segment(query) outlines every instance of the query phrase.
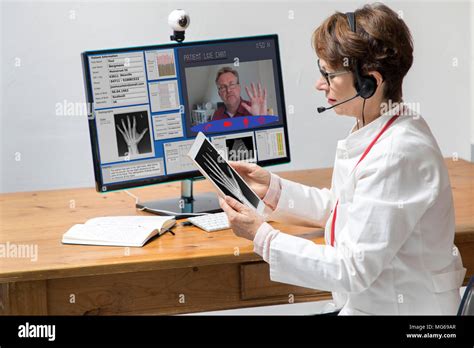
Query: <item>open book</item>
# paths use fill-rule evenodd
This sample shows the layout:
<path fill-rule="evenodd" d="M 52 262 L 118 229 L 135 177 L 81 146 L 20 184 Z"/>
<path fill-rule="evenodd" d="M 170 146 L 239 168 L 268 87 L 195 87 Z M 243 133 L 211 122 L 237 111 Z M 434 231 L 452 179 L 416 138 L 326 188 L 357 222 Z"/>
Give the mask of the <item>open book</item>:
<path fill-rule="evenodd" d="M 174 216 L 114 216 L 112 217 L 102 217 L 90 219 L 84 224 L 77 224 L 71 227 L 63 236 L 62 243 L 67 244 L 82 244 L 93 245 L 120 246 L 141 247 L 150 239 L 158 234 L 163 234 L 174 225 L 176 221 Z"/>

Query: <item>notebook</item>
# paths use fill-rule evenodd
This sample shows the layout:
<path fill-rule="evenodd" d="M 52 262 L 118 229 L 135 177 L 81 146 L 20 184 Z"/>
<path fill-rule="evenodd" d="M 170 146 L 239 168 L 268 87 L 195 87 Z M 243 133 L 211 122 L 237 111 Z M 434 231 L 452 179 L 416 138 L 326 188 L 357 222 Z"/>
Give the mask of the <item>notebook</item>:
<path fill-rule="evenodd" d="M 114 216 L 112 217 L 100 217 L 91 219 L 83 224 L 77 224 L 71 227 L 63 236 L 62 243 L 67 244 L 101 245 L 106 246 L 118 246 L 141 247 L 150 239 L 158 234 L 162 234 L 175 225 L 176 221 L 174 216 Z"/>

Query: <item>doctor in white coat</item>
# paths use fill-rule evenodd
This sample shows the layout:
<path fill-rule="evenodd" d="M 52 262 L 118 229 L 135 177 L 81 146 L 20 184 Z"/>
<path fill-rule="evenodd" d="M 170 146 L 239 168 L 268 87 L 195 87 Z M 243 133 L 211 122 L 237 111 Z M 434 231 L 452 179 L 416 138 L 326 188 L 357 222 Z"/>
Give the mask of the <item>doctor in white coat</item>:
<path fill-rule="evenodd" d="M 270 277 L 274 281 L 332 292 L 335 305 L 340 309 L 339 315 L 369 314 L 378 315 L 393 315 L 456 314 L 460 299 L 459 289 L 466 273 L 457 248 L 453 245 L 455 226 L 452 193 L 447 170 L 440 150 L 425 120 L 402 104 L 402 81 L 412 64 L 413 45 L 409 29 L 393 10 L 379 3 L 365 6 L 351 14 L 335 13 L 313 32 L 313 40 L 322 77 L 316 83 L 317 90 L 325 93 L 329 103 L 333 105 L 335 113 L 355 117 L 356 121 L 348 136 L 337 144 L 331 188 L 314 188 L 283 179 L 254 164 L 233 161 L 233 166 L 264 201 L 270 212 L 264 219 L 299 225 L 324 227 L 326 244 L 322 245 L 275 229 L 253 211 L 230 197 L 221 198 L 220 202 L 236 235 L 254 241 L 254 250 L 270 265 Z"/>

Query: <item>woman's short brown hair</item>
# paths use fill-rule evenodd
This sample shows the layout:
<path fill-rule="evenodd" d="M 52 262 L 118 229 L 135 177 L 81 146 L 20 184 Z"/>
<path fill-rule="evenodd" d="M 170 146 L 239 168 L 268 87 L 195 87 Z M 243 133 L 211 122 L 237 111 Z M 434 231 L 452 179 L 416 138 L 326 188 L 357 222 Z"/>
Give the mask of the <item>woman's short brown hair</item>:
<path fill-rule="evenodd" d="M 355 11 L 356 33 L 351 32 L 346 14 L 337 12 L 325 20 L 313 33 L 312 42 L 318 56 L 326 62 L 328 66 L 334 69 L 346 68 L 353 71 L 356 66 L 352 63 L 357 59 L 362 75 L 370 71 L 378 71 L 382 76 L 385 82 L 383 94 L 384 99 L 398 102 L 402 100 L 402 85 L 403 79 L 413 63 L 413 44 L 410 32 L 403 20 L 392 10 L 384 4 L 374 3 L 363 7 Z"/>

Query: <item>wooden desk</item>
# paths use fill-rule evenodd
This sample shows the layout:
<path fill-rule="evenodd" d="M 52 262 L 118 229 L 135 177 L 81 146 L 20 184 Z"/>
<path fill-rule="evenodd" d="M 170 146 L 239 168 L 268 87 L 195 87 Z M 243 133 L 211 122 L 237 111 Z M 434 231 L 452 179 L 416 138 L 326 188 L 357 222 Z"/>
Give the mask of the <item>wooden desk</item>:
<path fill-rule="evenodd" d="M 193 227 L 177 227 L 175 236 L 168 234 L 153 240 L 142 248 L 138 248 L 62 245 L 60 241 L 63 233 L 71 226 L 97 216 L 146 214 L 135 210 L 135 200 L 124 191 L 98 195 L 92 188 L 5 194 L 0 195 L 0 244 L 21 245 L 38 245 L 38 259 L 4 257 L 0 259 L 0 314 L 102 315 L 121 314 L 170 314 L 319 300 L 331 298 L 329 293 L 291 286 L 269 281 L 268 266 L 253 251 L 252 243 L 234 236 L 230 230 L 208 233 Z M 474 273 L 474 163 L 446 160 L 450 173 L 456 209 L 456 243 L 462 255 L 464 264 L 468 269 L 467 278 Z M 280 173 L 282 177 L 318 187 L 330 187 L 332 169 L 318 169 Z M 144 200 L 176 196 L 180 192 L 177 182 L 134 190 L 134 194 Z M 323 244 L 322 230 L 290 226 L 274 223 L 276 228 Z M 212 191 L 208 182 L 196 182 L 195 192 Z"/>

